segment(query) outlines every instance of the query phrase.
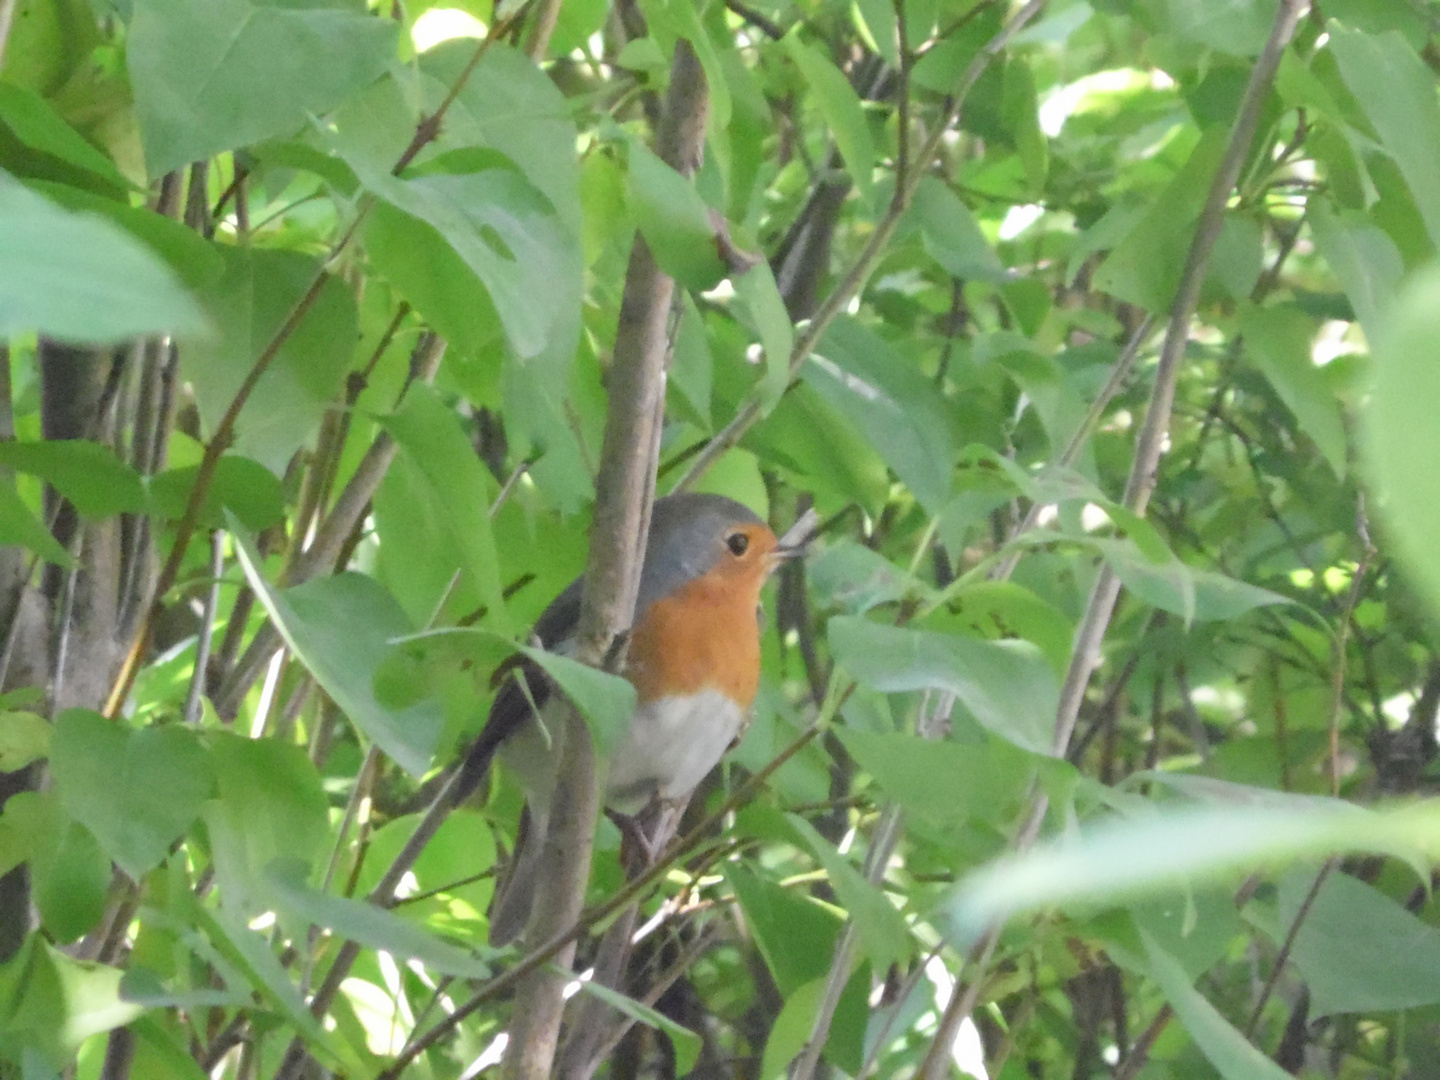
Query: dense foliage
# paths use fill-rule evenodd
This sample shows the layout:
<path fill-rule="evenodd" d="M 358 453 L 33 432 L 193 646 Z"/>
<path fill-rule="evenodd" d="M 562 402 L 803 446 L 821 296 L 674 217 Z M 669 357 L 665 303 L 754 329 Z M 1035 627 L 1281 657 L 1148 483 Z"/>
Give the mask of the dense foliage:
<path fill-rule="evenodd" d="M 1426 268 L 1440 242 L 1437 10 L 1419 0 L 1033 0 L 550 0 L 445 6 L 352 0 L 0 0 L 0 825 L 0 1077 L 467 1077 L 498 1057 L 521 953 L 484 944 L 495 870 L 514 842 L 522 795 L 503 770 L 443 823 L 393 891 L 386 878 L 494 698 L 493 674 L 549 599 L 582 570 L 622 305 L 638 236 L 677 285 L 659 484 L 729 493 L 784 528 L 813 505 L 825 527 L 811 554 L 769 589 L 764 681 L 751 728 L 692 806 L 690 842 L 642 902 L 648 925 L 606 1022 L 601 1075 L 1121 1077 L 1440 1076 L 1440 909 L 1428 893 L 1440 822 L 1432 803 L 1440 669 L 1432 612 L 1440 609 L 1440 278 Z M 625 706 L 613 679 L 567 670 L 565 684 L 604 746 Z M 589 887 L 593 913 L 623 888 L 617 828 L 602 822 Z M 677 163 L 654 140 L 666 120 L 704 125 L 703 161 Z"/>

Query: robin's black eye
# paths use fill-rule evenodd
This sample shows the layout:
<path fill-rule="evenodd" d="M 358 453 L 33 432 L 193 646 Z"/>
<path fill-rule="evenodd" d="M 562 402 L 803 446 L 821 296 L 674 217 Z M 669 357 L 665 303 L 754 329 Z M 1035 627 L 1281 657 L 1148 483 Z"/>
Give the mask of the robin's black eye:
<path fill-rule="evenodd" d="M 749 542 L 748 536 L 743 532 L 736 531 L 727 536 L 725 540 L 726 546 L 732 554 L 738 557 L 744 555 L 748 548 Z"/>

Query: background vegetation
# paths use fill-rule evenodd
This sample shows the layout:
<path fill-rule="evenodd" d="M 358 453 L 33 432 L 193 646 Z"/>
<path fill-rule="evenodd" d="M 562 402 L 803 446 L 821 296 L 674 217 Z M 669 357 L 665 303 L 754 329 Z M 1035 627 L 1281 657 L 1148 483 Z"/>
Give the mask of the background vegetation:
<path fill-rule="evenodd" d="M 0 1077 L 469 1077 L 497 1059 L 525 959 L 484 945 L 494 866 L 513 841 L 521 796 L 504 774 L 463 808 L 446 805 L 444 772 L 485 720 L 493 672 L 547 601 L 583 568 L 607 411 L 644 300 L 651 361 L 672 350 L 658 454 L 659 491 L 691 484 L 746 500 L 782 529 L 813 505 L 825 526 L 813 556 L 773 586 L 755 723 L 692 808 L 688 845 L 642 894 L 645 926 L 623 993 L 586 992 L 589 1049 L 560 1052 L 565 1076 L 1076 1077 L 1440 1077 L 1440 911 L 1430 893 L 1440 822 L 1434 805 L 1440 585 L 1440 276 L 1428 267 L 1440 238 L 1437 9 L 1419 0 L 1030 0 L 544 0 L 451 6 L 342 0 L 0 0 L 0 706 Z M 583 968 L 624 884 L 610 824 L 600 826 L 577 962 Z M 603 747 L 618 708 L 613 679 L 567 683 Z M 604 452 L 648 464 L 648 442 Z"/>

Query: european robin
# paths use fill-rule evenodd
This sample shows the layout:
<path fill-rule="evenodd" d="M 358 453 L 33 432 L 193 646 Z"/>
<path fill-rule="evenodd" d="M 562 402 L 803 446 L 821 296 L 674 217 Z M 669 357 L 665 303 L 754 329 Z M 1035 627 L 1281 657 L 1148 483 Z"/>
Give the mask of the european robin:
<path fill-rule="evenodd" d="M 803 553 L 803 544 L 783 545 L 761 519 L 740 503 L 717 495 L 681 494 L 655 501 L 624 672 L 637 691 L 637 704 L 628 731 L 611 756 L 605 782 L 605 803 L 610 810 L 632 815 L 653 802 L 682 804 L 744 731 L 760 677 L 759 593 L 778 562 Z M 479 782 L 497 748 L 526 791 L 529 822 L 521 837 L 544 838 L 557 766 L 546 734 L 551 688 L 537 665 L 523 661 L 514 665 L 497 695 L 485 727 L 465 758 L 466 789 Z M 524 930 L 533 907 L 542 843 L 519 841 L 507 881 L 498 894 L 491 914 L 490 941 L 497 946 L 510 942 Z M 545 649 L 562 653 L 572 646 L 581 607 L 581 581 L 575 581 L 541 615 L 532 634 Z"/>

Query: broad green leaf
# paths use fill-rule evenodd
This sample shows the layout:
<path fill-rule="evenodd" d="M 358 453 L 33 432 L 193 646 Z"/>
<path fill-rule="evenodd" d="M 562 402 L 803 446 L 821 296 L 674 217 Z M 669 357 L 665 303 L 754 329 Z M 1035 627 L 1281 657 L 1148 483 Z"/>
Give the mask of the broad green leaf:
<path fill-rule="evenodd" d="M 688 290 L 682 299 L 683 309 L 676 332 L 673 360 L 668 375 L 668 386 L 677 392 L 688 406 L 696 423 L 706 431 L 712 428 L 711 407 L 713 363 L 703 316 Z M 672 406 L 677 403 L 671 398 Z"/>
<path fill-rule="evenodd" d="M 5 79 L 45 96 L 54 94 L 76 75 L 101 39 L 93 7 L 84 0 L 21 0 L 14 6 L 5 59 Z"/>
<path fill-rule="evenodd" d="M 122 1000 L 119 991 L 122 972 L 114 967 L 72 959 L 33 933 L 19 952 L 0 968 L 0 1058 L 19 1062 L 22 1049 L 35 1052 L 31 1060 L 46 1070 L 26 1068 L 25 1077 L 54 1075 L 87 1038 L 123 1026 L 140 1015 L 144 1008 Z"/>
<path fill-rule="evenodd" d="M 1347 458 L 1345 430 L 1339 404 L 1333 392 L 1311 358 L 1311 344 L 1317 327 L 1314 321 L 1293 305 L 1262 307 L 1249 306 L 1241 310 L 1240 326 L 1248 347 L 1248 357 L 1258 366 L 1297 420 L 1297 428 L 1316 444 L 1338 479 L 1345 479 Z"/>
<path fill-rule="evenodd" d="M 726 273 L 718 252 L 708 209 L 691 181 L 687 180 L 637 140 L 631 140 L 628 149 L 628 202 L 640 230 L 661 269 L 687 288 L 700 291 L 713 287 Z"/>
<path fill-rule="evenodd" d="M 0 150 L 0 166 L 17 175 L 52 175 L 56 178 L 94 186 L 110 194 L 123 195 L 130 187 L 111 160 L 89 143 L 65 121 L 43 97 L 15 83 L 0 81 L 0 123 L 29 153 Z M 59 172 L 31 159 L 42 156 L 60 161 L 67 167 Z M 38 168 L 29 171 L 23 167 L 28 164 L 39 164 Z"/>
<path fill-rule="evenodd" d="M 72 213 L 30 191 L 4 172 L 0 172 L 0 338 L 30 330 L 72 342 L 108 343 L 147 333 L 172 332 L 195 333 L 206 327 L 202 311 L 162 259 L 128 233 L 96 215 Z"/>
<path fill-rule="evenodd" d="M 489 168 L 473 173 L 425 175 L 403 180 L 366 168 L 359 159 L 350 159 L 365 186 L 411 219 L 410 228 L 418 243 L 429 243 L 432 232 L 452 250 L 480 288 L 486 291 L 512 348 L 523 358 L 536 357 L 570 320 L 568 302 L 579 267 L 578 249 L 544 196 L 519 173 L 507 168 Z M 397 284 L 404 292 L 411 275 L 424 273 L 420 268 L 402 265 Z M 433 284 L 423 281 L 415 296 L 432 300 L 443 295 Z M 540 296 L 553 298 L 547 303 L 536 303 Z"/>
<path fill-rule="evenodd" d="M 695 1066 L 701 1047 L 701 1040 L 693 1031 L 645 1004 L 591 979 L 580 982 L 581 989 L 613 1008 L 622 1014 L 665 1034 L 672 1041 L 675 1058 L 675 1070 L 677 1075 L 688 1075 Z"/>
<path fill-rule="evenodd" d="M 879 553 L 859 543 L 842 539 L 825 545 L 806 559 L 807 582 L 815 597 L 825 606 L 839 607 L 846 614 L 859 615 L 879 605 L 894 602 L 907 595 L 928 596 L 930 591 L 923 581 L 899 568 Z"/>
<path fill-rule="evenodd" d="M 390 911 L 364 901 L 326 894 L 303 885 L 303 869 L 285 860 L 270 864 L 264 872 L 266 886 L 279 908 L 293 918 L 329 929 L 339 936 L 376 950 L 418 960 L 436 973 L 462 978 L 485 979 L 490 973 L 490 966 L 464 949 L 457 947 Z"/>
<path fill-rule="evenodd" d="M 1173 556 L 1158 562 L 1145 553 L 1131 540 L 1090 540 L 1100 551 L 1127 589 L 1149 604 L 1182 617 L 1186 623 L 1229 620 L 1258 607 L 1289 603 L 1286 597 L 1216 572 L 1190 567 Z"/>
<path fill-rule="evenodd" d="M 262 463 L 278 476 L 283 475 L 295 451 L 313 437 L 325 412 L 339 392 L 359 334 L 354 294 L 341 280 L 324 273 L 320 261 L 296 251 L 242 247 L 221 248 L 225 264 L 225 274 L 200 292 L 200 297 L 220 333 L 180 342 L 181 371 L 193 386 L 205 437 L 211 435 L 266 347 L 315 281 L 324 276 L 316 299 L 255 386 L 237 422 L 238 435 L 230 450 Z"/>
<path fill-rule="evenodd" d="M 1129 230 L 1095 271 L 1094 286 L 1118 298 L 1157 313 L 1167 311 L 1173 300 L 1201 210 L 1226 143 L 1226 132 L 1219 127 L 1206 130 L 1183 168 L 1152 203 L 1134 227 Z"/>
<path fill-rule="evenodd" d="M 460 90 L 451 107 L 437 145 L 441 148 L 487 147 L 504 154 L 547 199 L 570 236 L 578 236 L 582 225 L 573 103 L 563 95 L 550 74 L 522 51 L 497 42 L 491 45 Z M 454 40 L 426 53 L 420 64 L 427 110 L 432 111 L 450 95 L 473 58 L 474 43 Z M 570 271 L 576 278 L 563 282 L 579 306 L 579 255 Z M 552 291 L 551 296 L 559 303 L 560 294 Z M 562 283 L 552 282 L 552 290 Z"/>
<path fill-rule="evenodd" d="M 1274 24 L 1278 0 L 1232 0 L 1226 3 L 1211 3 L 1206 0 L 1169 0 L 1156 10 L 1164 11 L 1161 27 L 1183 41 L 1236 56 L 1249 57 L 1257 55 L 1264 46 Z"/>
<path fill-rule="evenodd" d="M 805 1047 L 811 1037 L 827 981 L 825 978 L 818 978 L 785 994 L 784 1004 L 768 1031 L 761 1067 L 760 1076 L 772 1080 L 785 1076 L 787 1067 Z"/>
<path fill-rule="evenodd" d="M 1148 957 L 1151 974 L 1159 984 L 1171 1006 L 1202 1052 L 1225 1080 L 1285 1080 L 1289 1074 L 1253 1045 L 1219 1013 L 1211 1003 L 1192 986 L 1191 981 L 1177 960 L 1163 949 L 1149 934 L 1142 930 L 1141 935 Z"/>
<path fill-rule="evenodd" d="M 744 915 L 746 923 L 782 994 L 788 998 L 807 983 L 822 977 L 829 967 L 841 924 L 836 912 L 754 873 L 739 863 L 730 863 L 724 871 Z"/>
<path fill-rule="evenodd" d="M 226 270 L 225 246 L 206 239 L 181 223 L 145 207 L 139 207 L 68 185 L 37 180 L 27 184 L 29 188 L 74 213 L 98 215 L 123 229 L 168 263 L 183 285 L 192 290 L 200 290 L 216 282 Z"/>
<path fill-rule="evenodd" d="M 40 478 L 71 502 L 79 513 L 88 518 L 100 519 L 124 512 L 141 514 L 146 508 L 144 487 L 140 476 L 132 467 L 118 459 L 111 447 L 89 440 L 49 440 L 41 442 L 9 442 L 0 444 L 0 464 Z"/>
<path fill-rule="evenodd" d="M 398 605 L 373 578 L 349 572 L 281 590 L 267 582 L 252 541 L 233 523 L 237 554 L 254 591 L 294 654 L 360 730 L 405 770 L 418 777 L 428 769 L 445 723 L 438 704 L 428 700 L 402 710 L 385 709 L 375 698 L 372 676 L 387 653 L 391 641 L 412 631 Z"/>
<path fill-rule="evenodd" d="M 136 882 L 164 859 L 169 848 L 194 822 L 213 786 L 210 762 L 193 731 L 173 726 L 132 730 L 122 722 L 112 722 L 89 710 L 70 709 L 57 718 L 50 749 L 50 767 L 57 793 L 67 813 L 89 829 L 112 859 Z"/>
<path fill-rule="evenodd" d="M 769 265 L 763 262 L 733 280 L 736 297 L 743 305 L 754 328 L 758 333 L 763 352 L 765 371 L 761 384 L 761 403 L 763 412 L 771 411 L 790 383 L 789 365 L 794 339 L 793 327 Z"/>
<path fill-rule="evenodd" d="M 949 500 L 955 451 L 950 415 L 934 383 L 921 373 L 916 363 L 854 320 L 836 319 L 803 370 L 803 378 L 827 403 L 849 421 L 869 442 L 930 514 L 940 514 Z"/>
<path fill-rule="evenodd" d="M 9 477 L 0 477 L 0 544 L 22 546 L 54 565 L 65 567 L 71 566 L 72 559 L 66 550 L 34 515 L 21 499 Z"/>
<path fill-rule="evenodd" d="M 521 650 L 546 670 L 588 721 L 599 752 L 607 756 L 621 743 L 634 713 L 636 696 L 634 686 L 623 678 L 591 667 L 559 654 L 528 646 Z"/>
<path fill-rule="evenodd" d="M 871 775 L 887 796 L 897 801 L 907 812 L 942 828 L 957 829 L 973 819 L 998 822 L 1018 804 L 1034 771 L 1034 759 L 998 739 L 964 744 L 897 733 L 880 734 L 852 727 L 837 728 L 836 735 L 863 770 Z"/>
<path fill-rule="evenodd" d="M 135 0 L 126 52 L 149 174 L 156 177 L 196 160 L 300 129 L 310 115 L 324 113 L 381 75 L 394 54 L 397 27 L 391 20 L 328 7 L 302 8 L 237 0 Z"/>
<path fill-rule="evenodd" d="M 14 772 L 47 755 L 51 736 L 51 724 L 38 714 L 22 711 L 0 710 L 0 773 Z"/>
<path fill-rule="evenodd" d="M 462 808 L 450 814 L 421 853 L 411 871 L 420 892 L 441 891 L 431 903 L 443 909 L 457 927 L 464 915 L 457 911 L 457 900 L 469 905 L 474 926 L 483 926 L 482 916 L 494 892 L 494 877 L 479 872 L 496 864 L 496 839 L 489 818 L 476 811 Z M 366 859 L 356 880 L 355 895 L 368 895 L 412 836 L 423 815 L 416 813 L 392 819 L 376 830 L 371 838 Z M 407 910 L 419 907 L 419 903 L 406 903 Z"/>
<path fill-rule="evenodd" d="M 0 817 L 0 877 L 31 859 L 40 847 L 50 842 L 63 816 L 52 792 L 19 791 L 10 796 Z"/>
<path fill-rule="evenodd" d="M 1314 881 L 1315 869 L 1295 868 L 1279 885 L 1279 925 L 1284 933 L 1302 918 L 1289 957 L 1310 990 L 1312 1015 L 1318 1017 L 1343 1013 L 1392 1012 L 1440 1002 L 1440 932 L 1376 889 L 1345 872 L 1330 873 L 1302 917 L 1300 911 Z M 1353 933 L 1356 926 L 1367 929 L 1363 936 Z"/>
<path fill-rule="evenodd" d="M 894 628 L 843 615 L 829 620 L 828 635 L 838 662 L 860 682 L 885 693 L 935 689 L 954 694 L 982 726 L 1026 750 L 1049 755 L 1058 700 L 1058 682 L 1053 670 L 1034 646 L 1022 641 L 984 641 L 968 637 Z"/>
<path fill-rule="evenodd" d="M 873 173 L 877 164 L 876 150 L 860 99 L 848 80 L 832 62 L 816 48 L 805 43 L 796 31 L 785 37 L 784 42 L 789 57 L 799 69 L 810 89 L 814 103 L 835 141 L 849 173 L 864 202 L 871 202 L 874 190 Z"/>
<path fill-rule="evenodd" d="M 990 924 L 1024 912 L 1052 906 L 1126 903 L 1189 883 L 1232 880 L 1239 875 L 1340 852 L 1360 851 L 1393 855 L 1418 865 L 1418 855 L 1440 853 L 1435 827 L 1440 809 L 1427 803 L 1397 810 L 1371 811 L 1337 800 L 1291 799 L 1287 804 L 1180 808 L 1146 813 L 1130 819 L 1111 819 L 1085 828 L 1078 836 L 1048 841 L 1024 854 L 1005 857 L 975 872 L 959 886 L 946 905 L 952 931 L 963 943 L 975 940 Z"/>
<path fill-rule="evenodd" d="M 330 839 L 328 801 L 315 767 L 301 748 L 271 739 L 249 739 L 220 732 L 213 741 L 211 751 L 217 778 L 217 798 L 207 805 L 205 818 L 224 905 L 252 917 L 264 910 L 262 891 L 256 888 L 262 870 L 279 858 L 309 866 L 317 881 Z"/>
<path fill-rule="evenodd" d="M 419 470 L 435 496 L 449 511 L 444 521 L 452 543 L 462 560 L 458 567 L 485 605 L 488 625 L 505 634 L 512 629 L 503 597 L 498 558 L 488 510 L 496 487 L 458 423 L 454 412 L 444 407 L 432 390 L 422 385 L 411 386 L 400 408 L 381 421 Z"/>
<path fill-rule="evenodd" d="M 1340 73 L 1378 135 L 1381 146 L 1395 160 L 1428 231 L 1432 245 L 1440 245 L 1440 103 L 1436 99 L 1432 75 L 1399 33 L 1366 34 L 1331 19 L 1327 24 L 1330 51 L 1334 54 Z"/>
<path fill-rule="evenodd" d="M 273 526 L 285 516 L 285 495 L 280 478 L 259 462 L 232 453 L 221 457 L 201 504 L 197 520 L 203 527 L 216 528 L 225 525 L 224 512 L 229 511 L 248 529 L 259 531 Z M 181 519 L 186 511 L 199 470 L 198 464 L 167 470 L 151 478 L 148 485 L 148 501 L 151 512 L 162 518 L 174 521 Z"/>
<path fill-rule="evenodd" d="M 970 210 L 949 187 L 938 178 L 927 176 L 918 185 L 910 211 L 910 218 L 919 226 L 926 251 L 945 271 L 958 278 L 999 283 L 1008 279 L 1007 271 L 984 235 Z"/>
<path fill-rule="evenodd" d="M 1376 490 L 1398 554 L 1404 558 L 1428 594 L 1433 607 L 1440 604 L 1440 551 L 1434 541 L 1440 530 L 1440 488 L 1434 463 L 1440 453 L 1440 434 L 1430 406 L 1440 392 L 1440 268 L 1433 267 L 1413 277 L 1390 308 L 1385 325 L 1372 344 L 1373 366 L 1371 394 L 1363 428 L 1369 477 Z"/>
<path fill-rule="evenodd" d="M 1327 264 L 1339 279 L 1359 320 L 1372 340 L 1383 334 L 1381 316 L 1395 296 L 1404 272 L 1403 260 L 1392 239 L 1381 229 L 1368 223 L 1352 222 L 1337 215 L 1327 200 L 1318 197 L 1308 203 L 1309 220 L 1316 243 Z"/>
<path fill-rule="evenodd" d="M 882 971 L 902 961 L 913 951 L 909 931 L 904 919 L 882 890 L 870 882 L 801 816 L 789 813 L 787 819 L 822 865 L 838 899 L 857 928 L 860 940 L 873 967 Z"/>
<path fill-rule="evenodd" d="M 80 824 L 57 815 L 56 827 L 45 844 L 33 853 L 31 872 L 32 895 L 46 933 L 59 944 L 77 940 L 97 925 L 105 913 L 112 875 L 112 862 L 90 831 Z"/>

